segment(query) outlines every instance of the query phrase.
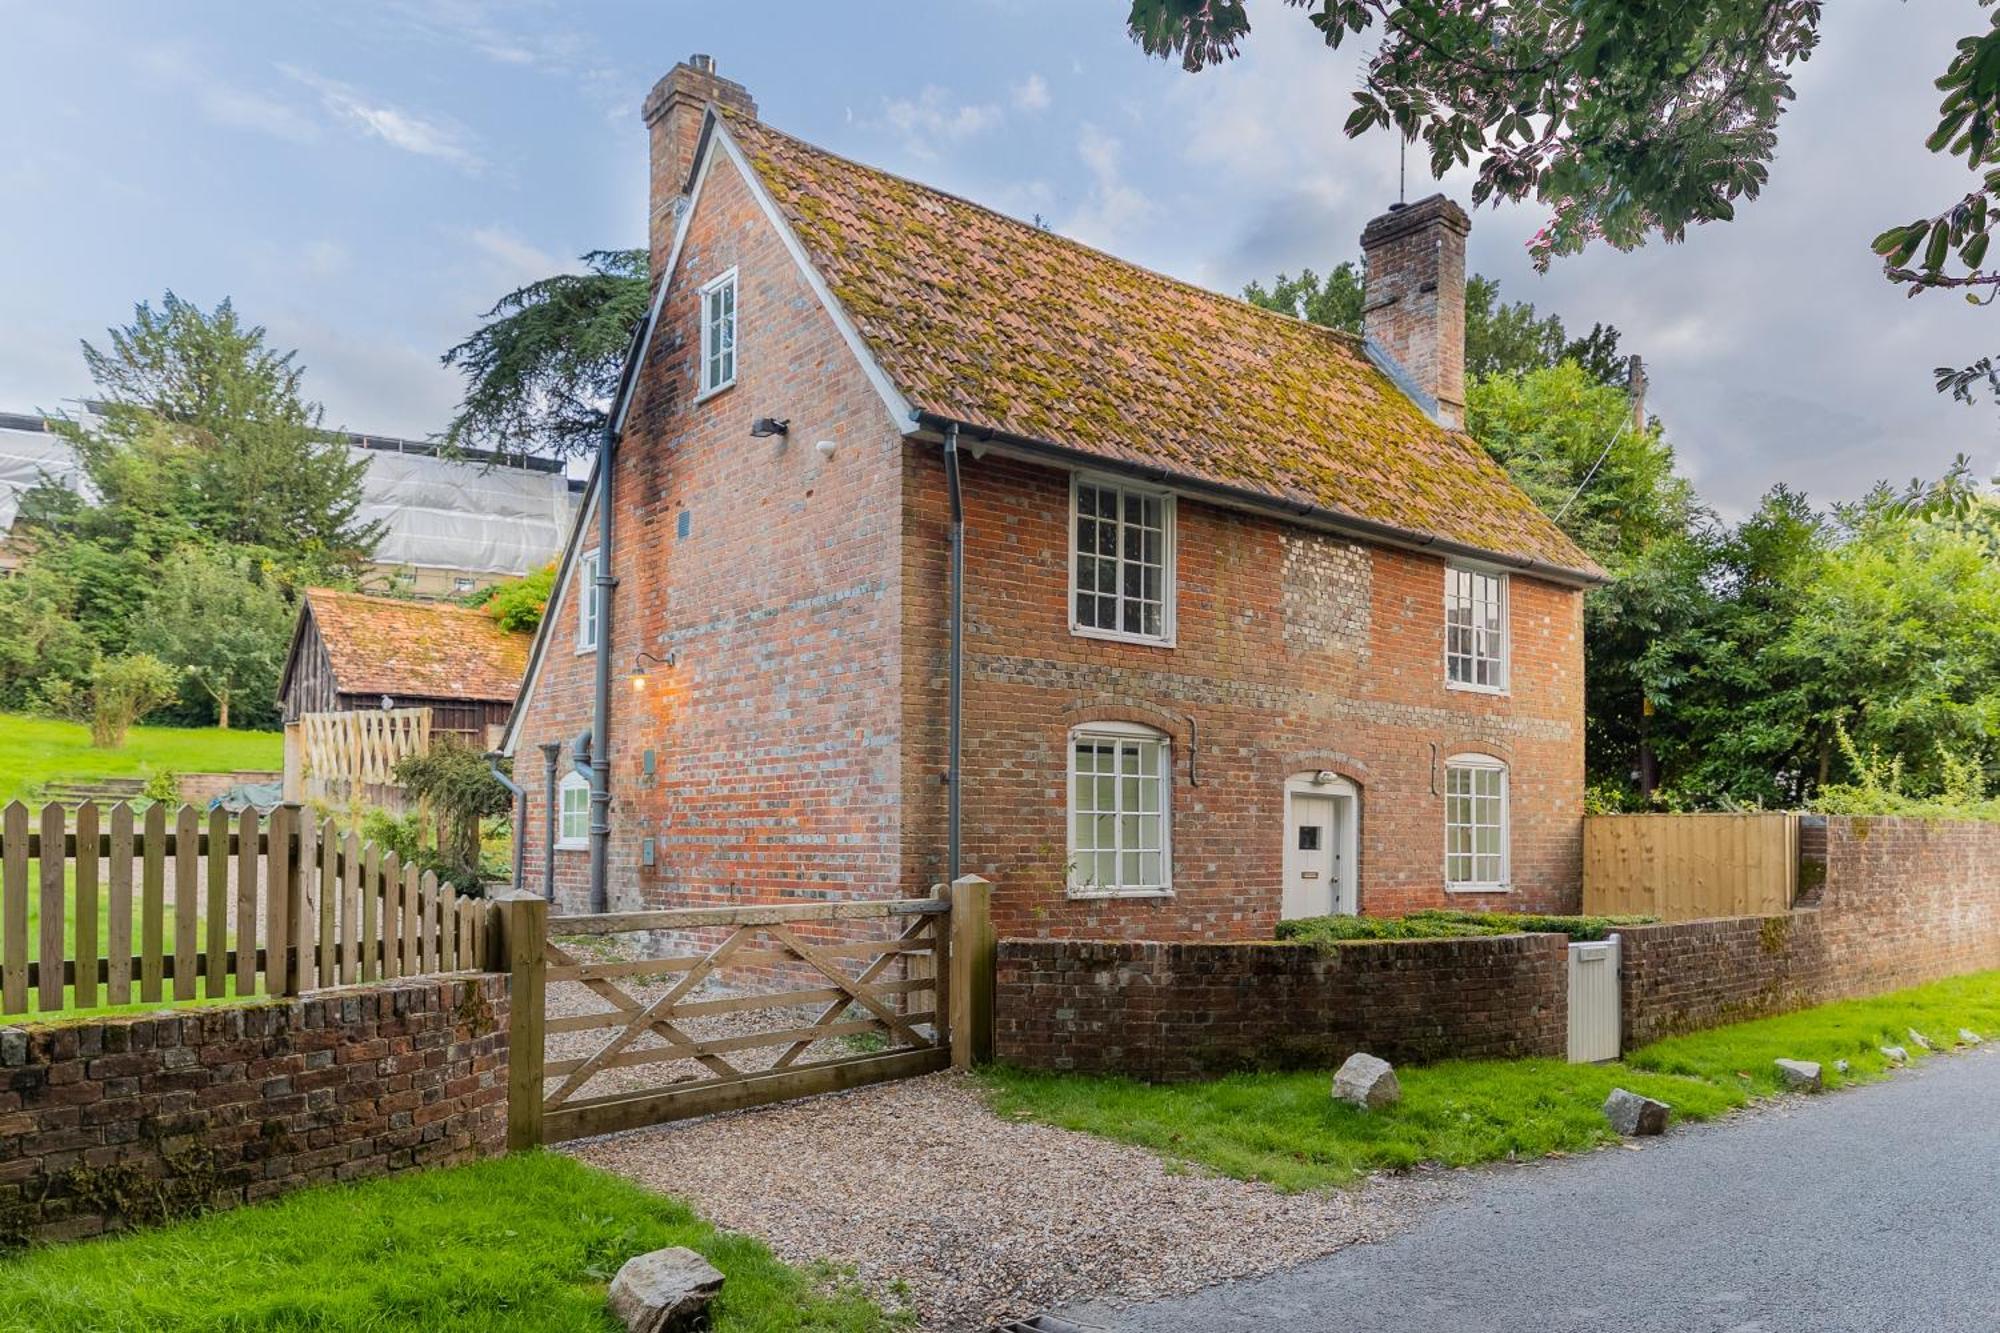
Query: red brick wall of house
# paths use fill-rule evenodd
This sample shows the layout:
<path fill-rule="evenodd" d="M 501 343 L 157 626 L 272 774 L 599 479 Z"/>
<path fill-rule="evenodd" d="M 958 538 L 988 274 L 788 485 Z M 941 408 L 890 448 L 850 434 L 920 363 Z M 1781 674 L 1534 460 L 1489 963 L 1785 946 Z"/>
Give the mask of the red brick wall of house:
<path fill-rule="evenodd" d="M 718 157 L 702 187 L 614 471 L 616 593 L 610 647 L 613 668 L 611 909 L 789 897 L 882 896 L 900 883 L 900 723 L 897 686 L 901 434 L 733 164 Z M 516 748 L 516 774 L 528 792 L 527 883 L 540 888 L 545 787 L 537 742 L 570 738 L 590 725 L 593 656 L 574 653 L 579 597 L 573 586 L 563 599 Z M 695 402 L 699 286 L 732 266 L 739 270 L 738 380 L 733 388 Z M 584 909 L 587 852 L 558 850 L 558 911 Z M 648 689 L 635 693 L 625 680 L 639 650 L 678 657 L 673 669 L 650 666 Z M 749 425 L 760 415 L 790 419 L 789 437 L 751 438 Z M 837 443 L 831 460 L 814 450 L 822 438 Z M 654 865 L 643 864 L 645 840 L 654 839 Z M 597 546 L 594 523 L 583 549 Z"/>
<path fill-rule="evenodd" d="M 1364 546 L 1187 499 L 1178 501 L 1178 634 L 1172 649 L 1077 637 L 1069 627 L 1069 476 L 1060 470 L 992 455 L 966 461 L 965 869 L 995 882 L 995 923 L 1001 935 L 1127 939 L 1268 938 L 1278 917 L 1287 776 L 1329 768 L 1360 787 L 1359 908 L 1374 915 L 1444 904 L 1523 910 L 1575 910 L 1579 900 L 1583 771 L 1581 594 L 1520 576 L 1511 578 L 1512 691 L 1503 697 L 1447 689 L 1443 661 L 1443 560 Z M 1075 900 L 1065 895 L 1067 735 L 1074 725 L 1106 719 L 1148 723 L 1172 737 L 1176 777 L 1172 794 L 1174 895 L 1169 899 Z M 914 891 L 943 877 L 948 502 L 937 449 L 912 447 L 905 480 L 905 728 L 912 742 L 905 774 L 905 888 Z M 1443 882 L 1442 759 L 1464 750 L 1490 753 L 1510 764 L 1512 893 L 1447 895 Z"/>

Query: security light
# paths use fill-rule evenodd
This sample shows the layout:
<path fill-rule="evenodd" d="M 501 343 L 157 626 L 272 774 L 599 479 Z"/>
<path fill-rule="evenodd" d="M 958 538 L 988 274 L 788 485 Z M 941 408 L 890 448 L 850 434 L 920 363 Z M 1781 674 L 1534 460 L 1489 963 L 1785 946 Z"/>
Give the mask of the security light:
<path fill-rule="evenodd" d="M 750 430 L 751 437 L 762 438 L 775 435 L 784 436 L 788 434 L 789 426 L 788 419 L 765 417 L 760 417 L 755 419 Z"/>

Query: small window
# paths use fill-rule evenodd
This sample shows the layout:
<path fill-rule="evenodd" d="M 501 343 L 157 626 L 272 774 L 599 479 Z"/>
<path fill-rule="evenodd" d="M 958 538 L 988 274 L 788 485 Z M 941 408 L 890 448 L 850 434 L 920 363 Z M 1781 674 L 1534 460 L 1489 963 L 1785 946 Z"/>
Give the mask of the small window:
<path fill-rule="evenodd" d="M 1465 891 L 1496 891 L 1508 889 L 1509 826 L 1507 769 L 1501 761 L 1485 755 L 1456 755 L 1447 761 L 1445 773 L 1446 826 L 1446 884 L 1449 889 Z"/>
<path fill-rule="evenodd" d="M 1468 567 L 1448 566 L 1445 572 L 1446 667 L 1449 687 L 1502 693 L 1507 689 L 1508 629 L 1506 576 Z"/>
<path fill-rule="evenodd" d="M 562 778 L 559 788 L 559 826 L 556 848 L 560 850 L 584 849 L 588 844 L 590 815 L 589 786 L 585 778 L 573 770 Z"/>
<path fill-rule="evenodd" d="M 737 270 L 731 269 L 701 288 L 701 394 L 706 395 L 716 393 L 731 386 L 736 379 Z"/>
<path fill-rule="evenodd" d="M 575 590 L 577 605 L 577 653 L 593 652 L 598 647 L 598 590 L 597 583 L 599 564 L 598 554 L 594 551 L 583 555 L 579 561 Z"/>
<path fill-rule="evenodd" d="M 1077 896 L 1161 895 L 1170 891 L 1171 860 L 1168 800 L 1173 773 L 1168 738 L 1150 729 L 1126 724 L 1104 724 L 1075 731 L 1071 739 L 1070 892 Z"/>
<path fill-rule="evenodd" d="M 1173 547 L 1175 506 L 1173 496 L 1078 477 L 1073 485 L 1072 568 L 1072 628 L 1081 635 L 1160 643 L 1171 642 L 1174 630 Z"/>
<path fill-rule="evenodd" d="M 455 577 L 453 583 L 455 592 L 459 594 L 468 594 L 475 590 L 476 581 L 472 578 L 466 577 Z"/>

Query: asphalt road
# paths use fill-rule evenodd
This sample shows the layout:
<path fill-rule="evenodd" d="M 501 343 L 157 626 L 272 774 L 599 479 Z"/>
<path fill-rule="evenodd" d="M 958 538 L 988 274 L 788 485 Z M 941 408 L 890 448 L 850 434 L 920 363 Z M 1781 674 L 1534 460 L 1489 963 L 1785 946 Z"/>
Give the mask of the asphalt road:
<path fill-rule="evenodd" d="M 1721 1124 L 1680 1129 L 1636 1152 L 1612 1150 L 1580 1159 L 1489 1171 L 1464 1201 L 1449 1203 L 1391 1241 L 1351 1248 L 1284 1273 L 1216 1286 L 1189 1297 L 1123 1310 L 1101 1305 L 1062 1312 L 1071 1319 L 1122 1333 L 1355 1333 L 1565 1332 L 1758 1333 L 1991 1333 L 2000 1323 L 2000 1041 L 1975 1051 L 1930 1061 L 1880 1084 L 1839 1092 Z"/>

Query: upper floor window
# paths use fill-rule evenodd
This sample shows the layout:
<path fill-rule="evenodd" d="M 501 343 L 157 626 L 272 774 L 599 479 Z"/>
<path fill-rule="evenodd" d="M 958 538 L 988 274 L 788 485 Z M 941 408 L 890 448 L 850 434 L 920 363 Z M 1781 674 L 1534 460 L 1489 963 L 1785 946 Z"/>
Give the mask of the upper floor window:
<path fill-rule="evenodd" d="M 598 645 L 598 605 L 599 591 L 597 584 L 599 565 L 598 553 L 593 551 L 583 555 L 579 561 L 575 591 L 577 600 L 577 633 L 576 648 L 579 653 L 594 651 Z"/>
<path fill-rule="evenodd" d="M 1507 768 L 1500 760 L 1481 754 L 1452 755 L 1445 768 L 1446 832 L 1446 887 L 1460 891 L 1505 890 L 1508 885 L 1509 827 Z"/>
<path fill-rule="evenodd" d="M 1166 735 L 1136 724 L 1104 723 L 1076 729 L 1071 736 L 1070 892 L 1078 897 L 1158 894 L 1170 892 L 1171 861 L 1168 801 L 1172 777 L 1170 744 Z"/>
<path fill-rule="evenodd" d="M 1079 634 L 1170 644 L 1174 634 L 1174 498 L 1169 495 L 1078 477 L 1073 482 L 1072 628 Z"/>
<path fill-rule="evenodd" d="M 701 393 L 705 395 L 718 392 L 732 385 L 736 377 L 737 271 L 732 268 L 700 288 L 701 304 Z"/>
<path fill-rule="evenodd" d="M 1508 688 L 1508 584 L 1506 576 L 1479 569 L 1452 565 L 1445 570 L 1445 612 L 1447 685 L 1457 688 L 1502 692 Z"/>
<path fill-rule="evenodd" d="M 589 784 L 579 772 L 571 771 L 562 778 L 559 785 L 559 818 L 558 837 L 555 845 L 557 849 L 572 850 L 587 847 L 589 828 Z"/>

